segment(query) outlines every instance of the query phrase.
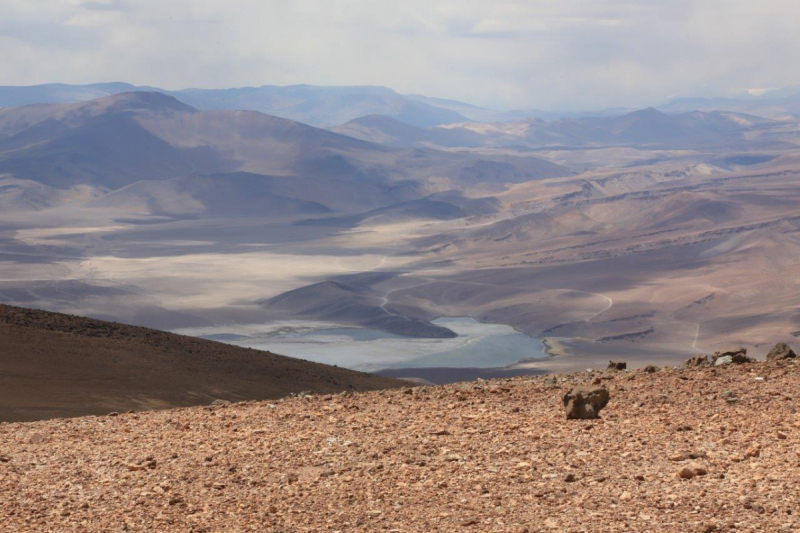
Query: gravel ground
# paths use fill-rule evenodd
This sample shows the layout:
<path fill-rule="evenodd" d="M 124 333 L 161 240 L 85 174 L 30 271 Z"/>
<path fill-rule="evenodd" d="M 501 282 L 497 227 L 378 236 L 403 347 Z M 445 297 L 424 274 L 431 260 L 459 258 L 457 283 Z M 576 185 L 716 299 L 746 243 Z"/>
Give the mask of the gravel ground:
<path fill-rule="evenodd" d="M 800 366 L 792 362 L 761 362 L 716 368 L 589 372 L 557 376 L 528 377 L 347 395 L 299 397 L 286 400 L 0 425 L 0 529 L 7 531 L 463 531 L 799 531 L 800 425 L 795 398 L 800 384 Z M 599 420 L 566 420 L 560 397 L 575 384 L 595 381 L 610 389 L 611 400 Z"/>

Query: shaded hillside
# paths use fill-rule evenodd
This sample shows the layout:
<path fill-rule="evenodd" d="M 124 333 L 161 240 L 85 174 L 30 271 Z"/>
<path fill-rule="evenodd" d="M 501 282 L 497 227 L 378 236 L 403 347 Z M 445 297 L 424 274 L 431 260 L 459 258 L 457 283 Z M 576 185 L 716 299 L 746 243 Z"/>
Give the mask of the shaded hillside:
<path fill-rule="evenodd" d="M 428 320 L 411 315 L 425 316 L 425 312 L 419 309 L 404 309 L 403 315 L 393 310 L 385 293 L 374 287 L 382 282 L 392 279 L 396 275 L 391 273 L 365 273 L 352 275 L 341 276 L 333 280 L 317 283 L 288 291 L 269 299 L 257 301 L 259 305 L 276 313 L 284 315 L 324 321 L 332 321 L 385 331 L 393 334 L 418 338 L 452 338 L 458 335 L 447 328 L 432 323 Z"/>
<path fill-rule="evenodd" d="M 157 116 L 159 120 L 172 120 L 184 113 L 193 114 L 195 110 L 169 97 L 155 93 L 130 93 L 80 104 L 12 109 L 0 115 L 0 128 L 9 132 L 9 137 L 0 141 L 0 171 L 24 179 L 29 179 L 58 188 L 66 188 L 78 184 L 85 184 L 110 189 L 115 189 L 148 177 L 152 179 L 164 179 L 204 171 L 217 171 L 234 168 L 234 164 L 212 146 L 176 146 L 148 131 L 139 120 L 143 115 Z"/>
<path fill-rule="evenodd" d="M 290 393 L 309 390 L 324 393 L 348 390 L 371 390 L 399 386 L 399 381 L 202 339 L 177 335 L 161 331 L 36 310 L 0 305 L 0 421 L 19 421 L 149 409 L 209 404 L 216 399 L 241 400 L 278 398 Z"/>
<path fill-rule="evenodd" d="M 138 211 L 160 215 L 185 216 L 244 217 L 253 216 L 283 216 L 295 214 L 311 215 L 329 213 L 330 209 L 320 203 L 301 200 L 286 196 L 283 186 L 290 180 L 246 173 L 238 172 L 229 174 L 213 175 L 197 175 L 163 181 L 140 181 L 112 192 L 91 204 L 98 207 L 109 207 Z"/>

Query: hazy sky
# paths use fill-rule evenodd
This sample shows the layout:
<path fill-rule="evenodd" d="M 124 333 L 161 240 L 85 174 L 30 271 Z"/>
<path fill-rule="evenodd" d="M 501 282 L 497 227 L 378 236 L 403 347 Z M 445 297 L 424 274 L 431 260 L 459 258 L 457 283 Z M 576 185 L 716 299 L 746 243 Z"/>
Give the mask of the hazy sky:
<path fill-rule="evenodd" d="M 226 87 L 269 84 L 386 85 L 400 91 L 455 98 L 489 106 L 576 109 L 654 104 L 678 94 L 726 94 L 736 89 L 776 87 L 800 83 L 800 1 L 791 0 L 223 0 L 1 0 L 0 11 L 0 85 L 22 85 L 51 82 L 125 81 L 174 89 L 188 87 Z"/>

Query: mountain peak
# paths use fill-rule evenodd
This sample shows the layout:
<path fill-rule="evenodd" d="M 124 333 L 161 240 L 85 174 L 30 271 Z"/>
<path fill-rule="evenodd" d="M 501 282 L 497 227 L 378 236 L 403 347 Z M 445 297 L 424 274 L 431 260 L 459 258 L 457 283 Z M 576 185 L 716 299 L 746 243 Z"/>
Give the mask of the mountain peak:
<path fill-rule="evenodd" d="M 77 104 L 78 107 L 89 108 L 93 108 L 97 111 L 113 112 L 141 110 L 162 111 L 196 111 L 196 109 L 183 103 L 171 96 L 155 91 L 132 91 L 112 95 L 88 102 Z"/>
<path fill-rule="evenodd" d="M 667 116 L 666 114 L 653 107 L 648 107 L 643 109 L 631 112 L 628 116 L 637 117 L 662 117 Z"/>

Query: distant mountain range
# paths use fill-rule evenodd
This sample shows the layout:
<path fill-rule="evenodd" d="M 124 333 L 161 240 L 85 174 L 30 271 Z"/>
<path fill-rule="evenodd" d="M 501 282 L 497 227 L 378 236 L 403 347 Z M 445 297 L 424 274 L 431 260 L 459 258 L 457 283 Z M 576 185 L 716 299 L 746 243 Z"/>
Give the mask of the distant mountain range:
<path fill-rule="evenodd" d="M 64 199 L 66 191 L 88 186 L 96 197 L 89 205 L 154 214 L 180 216 L 250 216 L 324 215 L 332 212 L 359 213 L 448 191 L 473 183 L 499 184 L 570 175 L 571 170 L 535 157 L 449 153 L 436 150 L 413 150 L 380 145 L 254 111 L 199 110 L 159 92 L 128 92 L 85 102 L 66 104 L 41 104 L 0 110 L 0 177 L 5 181 L 0 189 L 0 205 L 11 210 L 53 206 Z"/>
<path fill-rule="evenodd" d="M 697 110 L 702 111 L 721 110 L 752 114 L 763 117 L 777 119 L 790 119 L 800 117 L 800 85 L 793 85 L 784 88 L 769 90 L 755 94 L 742 92 L 732 97 L 681 97 L 673 99 L 658 108 L 668 113 L 685 112 Z"/>
<path fill-rule="evenodd" d="M 469 117 L 462 115 L 459 111 L 480 113 L 489 111 L 465 103 L 424 97 L 419 95 L 405 96 L 385 87 L 325 87 L 308 85 L 251 87 L 224 89 L 187 89 L 171 91 L 154 87 L 136 86 L 125 83 L 102 83 L 85 85 L 52 84 L 24 87 L 0 87 L 0 107 L 14 107 L 44 103 L 74 103 L 132 91 L 158 92 L 172 96 L 184 103 L 202 110 L 252 110 L 316 126 L 331 126 L 341 124 L 358 117 L 373 114 L 385 115 L 415 126 L 424 127 L 468 121 Z"/>
<path fill-rule="evenodd" d="M 703 111 L 721 110 L 756 115 L 761 117 L 777 119 L 790 119 L 800 117 L 800 92 L 792 95 L 775 98 L 746 99 L 742 98 L 677 98 L 658 108 L 667 113 L 678 113 L 698 110 Z"/>
<path fill-rule="evenodd" d="M 81 85 L 49 84 L 30 86 L 0 86 L 0 108 L 47 103 L 72 103 L 91 100 L 125 92 L 158 92 L 172 96 L 181 102 L 201 110 L 251 110 L 320 127 L 335 127 L 356 119 L 373 115 L 385 116 L 415 127 L 424 128 L 467 122 L 512 122 L 533 118 L 550 121 L 624 115 L 633 109 L 620 107 L 601 110 L 560 112 L 531 109 L 500 111 L 481 107 L 455 100 L 431 97 L 415 94 L 403 95 L 389 88 L 374 86 L 320 86 L 308 85 L 247 87 L 222 89 L 201 89 L 191 88 L 172 91 L 155 87 L 141 86 L 118 82 Z M 661 111 L 672 114 L 694 111 L 731 111 L 772 118 L 800 117 L 800 87 L 794 86 L 762 93 L 757 96 L 743 94 L 734 98 L 678 98 L 657 107 Z"/>
<path fill-rule="evenodd" d="M 568 118 L 549 122 L 533 118 L 511 122 L 489 123 L 460 123 L 424 129 L 415 127 L 384 116 L 369 116 L 359 118 L 331 130 L 356 138 L 399 147 L 481 147 L 538 148 L 550 146 L 572 147 L 587 146 L 635 146 L 676 147 L 723 145 L 734 145 L 744 139 L 745 132 L 773 126 L 773 121 L 750 115 L 720 111 L 667 114 L 653 108 L 649 108 L 616 116 L 576 118 Z"/>
<path fill-rule="evenodd" d="M 357 118 L 372 115 L 386 116 L 413 126 L 423 128 L 440 125 L 470 121 L 505 121 L 531 117 L 550 119 L 567 116 L 604 115 L 617 113 L 621 110 L 609 110 L 597 113 L 557 113 L 535 110 L 497 111 L 450 99 L 434 98 L 416 94 L 404 96 L 389 88 L 374 86 L 353 86 L 333 87 L 308 85 L 247 87 L 222 89 L 201 89 L 191 88 L 174 91 L 148 86 L 140 86 L 119 82 L 80 85 L 48 84 L 33 86 L 0 86 L 0 108 L 47 103 L 72 103 L 91 100 L 126 92 L 158 92 L 172 96 L 184 103 L 203 110 L 252 110 L 321 127 L 337 126 Z"/>

